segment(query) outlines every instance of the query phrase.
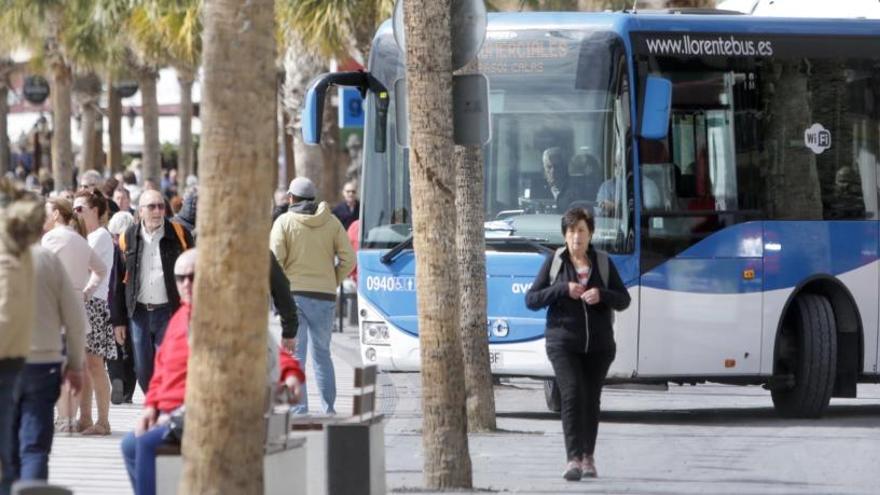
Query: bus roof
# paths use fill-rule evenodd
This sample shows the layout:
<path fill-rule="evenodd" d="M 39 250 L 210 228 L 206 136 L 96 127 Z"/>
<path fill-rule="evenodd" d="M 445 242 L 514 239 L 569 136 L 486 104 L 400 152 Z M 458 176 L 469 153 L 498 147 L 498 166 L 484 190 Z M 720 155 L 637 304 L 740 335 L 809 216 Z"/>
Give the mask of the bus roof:
<path fill-rule="evenodd" d="M 623 12 L 505 12 L 488 14 L 490 31 L 534 29 L 551 30 L 555 29 L 602 28 L 615 31 L 622 36 L 634 32 L 691 32 L 828 36 L 877 36 L 880 31 L 880 20 L 868 19 L 833 19 L 766 17 L 739 15 L 711 15 L 677 14 L 642 12 L 637 13 Z M 391 21 L 385 21 L 375 35 L 390 35 L 392 31 Z"/>

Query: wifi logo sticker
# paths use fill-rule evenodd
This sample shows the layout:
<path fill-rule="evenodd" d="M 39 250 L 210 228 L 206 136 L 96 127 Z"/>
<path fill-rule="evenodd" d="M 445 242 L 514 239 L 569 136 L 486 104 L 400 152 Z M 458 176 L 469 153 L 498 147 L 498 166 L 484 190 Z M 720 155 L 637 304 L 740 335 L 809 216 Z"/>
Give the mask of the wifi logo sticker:
<path fill-rule="evenodd" d="M 804 144 L 815 154 L 820 154 L 831 147 L 832 140 L 830 131 L 824 128 L 823 124 L 817 123 L 813 123 L 809 128 L 804 131 Z"/>

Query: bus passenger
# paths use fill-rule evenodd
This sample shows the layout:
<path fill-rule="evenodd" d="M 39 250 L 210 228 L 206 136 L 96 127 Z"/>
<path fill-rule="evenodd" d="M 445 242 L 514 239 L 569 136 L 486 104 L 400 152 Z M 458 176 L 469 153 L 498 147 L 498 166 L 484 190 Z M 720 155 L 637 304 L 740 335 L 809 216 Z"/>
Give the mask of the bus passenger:
<path fill-rule="evenodd" d="M 563 215 L 561 225 L 566 244 L 544 262 L 526 296 L 526 306 L 532 310 L 548 307 L 545 334 L 547 355 L 553 367 L 561 398 L 561 415 L 568 463 L 562 476 L 569 481 L 576 481 L 584 477 L 597 477 L 597 472 L 593 457 L 598 428 L 601 389 L 609 368 L 615 356 L 616 346 L 613 335 L 613 311 L 623 311 L 630 303 L 630 296 L 615 267 L 606 253 L 598 251 L 590 245 L 595 226 L 593 216 L 584 208 L 572 208 Z"/>

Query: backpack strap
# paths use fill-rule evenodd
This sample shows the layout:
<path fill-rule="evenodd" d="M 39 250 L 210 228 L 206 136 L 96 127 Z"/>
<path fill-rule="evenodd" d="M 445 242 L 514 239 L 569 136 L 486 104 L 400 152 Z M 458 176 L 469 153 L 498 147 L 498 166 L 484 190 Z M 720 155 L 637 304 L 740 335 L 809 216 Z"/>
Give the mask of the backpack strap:
<path fill-rule="evenodd" d="M 598 268 L 600 276 L 605 287 L 607 288 L 609 284 L 609 258 L 607 253 L 600 250 L 596 250 Z"/>
<path fill-rule="evenodd" d="M 561 269 L 562 264 L 561 253 L 567 248 L 564 246 L 557 248 L 554 254 L 551 263 L 549 275 L 551 285 L 555 283 L 559 273 Z"/>
<path fill-rule="evenodd" d="M 186 236 L 184 232 L 184 227 L 176 222 L 170 222 L 177 236 L 183 251 L 187 250 L 189 246 L 186 240 Z"/>

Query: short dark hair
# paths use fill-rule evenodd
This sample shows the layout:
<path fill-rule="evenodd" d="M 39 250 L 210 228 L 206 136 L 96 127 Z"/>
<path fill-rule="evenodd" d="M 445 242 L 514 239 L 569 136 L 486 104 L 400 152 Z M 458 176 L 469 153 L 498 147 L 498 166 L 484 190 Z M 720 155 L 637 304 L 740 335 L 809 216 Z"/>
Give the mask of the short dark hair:
<path fill-rule="evenodd" d="M 586 225 L 591 233 L 595 231 L 595 223 L 593 215 L 586 209 L 578 207 L 574 207 L 566 211 L 561 218 L 561 227 L 562 233 L 564 236 L 568 229 L 572 227 L 582 220 L 585 221 Z"/>

